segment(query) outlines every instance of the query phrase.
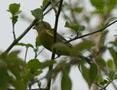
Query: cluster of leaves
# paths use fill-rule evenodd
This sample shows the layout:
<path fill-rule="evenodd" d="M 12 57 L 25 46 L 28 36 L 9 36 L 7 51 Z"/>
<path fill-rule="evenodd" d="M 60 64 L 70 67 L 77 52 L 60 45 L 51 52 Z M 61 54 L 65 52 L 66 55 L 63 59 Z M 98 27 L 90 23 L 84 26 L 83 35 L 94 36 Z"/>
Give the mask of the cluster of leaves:
<path fill-rule="evenodd" d="M 17 22 L 18 18 L 18 13 L 19 15 L 21 11 L 20 10 L 20 4 L 14 3 L 12 4 L 10 4 L 9 7 L 8 12 L 10 12 L 12 16 L 11 19 L 12 19 L 12 23 L 15 24 Z"/>
<path fill-rule="evenodd" d="M 92 86 L 92 84 L 96 84 L 98 88 L 104 89 L 112 82 L 116 79 L 116 62 L 117 54 L 116 47 L 117 45 L 115 44 L 116 42 L 116 40 L 112 42 L 113 46 L 108 48 L 108 44 L 105 44 L 107 38 L 108 31 L 103 31 L 103 32 L 96 34 L 100 37 L 98 42 L 96 44 L 95 41 L 96 40 L 92 40 L 93 43 L 95 43 L 94 45 L 87 49 L 87 44 L 85 39 L 83 40 L 82 40 L 85 50 L 83 53 L 87 52 L 88 50 L 89 56 L 91 61 L 93 61 L 91 65 L 87 66 L 86 64 L 82 63 L 79 64 L 78 67 L 81 72 L 81 73 L 83 77 L 87 83 L 90 89 Z M 117 2 L 116 0 L 110 1 L 112 0 L 90 0 L 90 3 L 95 9 L 92 11 L 91 12 L 86 10 L 86 8 L 82 5 L 83 3 L 83 1 L 81 1 L 77 2 L 77 0 L 73 2 L 75 3 L 67 2 L 65 2 L 64 5 L 63 12 L 63 16 L 66 21 L 66 23 L 65 27 L 69 28 L 71 31 L 75 31 L 77 36 L 82 35 L 85 31 L 86 28 L 90 33 L 90 29 L 92 29 L 92 27 L 88 27 L 88 29 L 86 27 L 83 29 L 82 30 L 82 26 L 85 27 L 82 25 L 85 21 L 85 25 L 89 25 L 89 24 L 92 19 L 91 17 L 98 16 L 101 22 L 101 24 L 99 22 L 98 28 L 101 27 L 99 26 L 104 27 L 104 23 L 111 17 L 113 17 L 112 14 L 111 14 L 116 7 L 117 6 Z M 112 57 L 112 59 L 109 58 L 107 61 L 103 56 L 109 49 L 109 51 Z M 82 52 L 82 47 L 80 50 L 79 47 L 75 49 L 78 50 L 81 52 Z M 82 19 L 80 19 L 77 17 L 81 17 L 82 14 Z M 70 13 L 71 14 L 67 14 L 68 10 Z M 91 36 L 89 37 L 94 37 L 95 36 Z M 80 45 L 80 43 L 77 44 Z M 95 46 L 98 45 L 98 47 Z M 87 11 L 86 13 L 84 12 Z M 78 38 L 81 39 L 83 38 Z M 96 26 L 95 28 L 97 28 Z M 93 38 L 89 38 L 91 39 Z M 95 39 L 97 39 L 96 37 Z"/>
<path fill-rule="evenodd" d="M 12 52 L 8 54 L 8 55 L 4 53 L 0 55 L 0 81 L 1 79 L 0 84 L 0 89 L 2 90 L 6 90 L 12 88 L 18 90 L 26 90 L 28 85 L 32 84 L 32 80 L 35 83 L 37 83 L 37 78 L 35 77 L 41 74 L 43 69 L 55 63 L 55 61 L 49 61 L 49 60 L 45 62 L 41 63 L 38 59 L 32 59 L 28 61 L 30 62 L 25 63 L 22 59 L 18 57 L 19 51 L 12 51 Z"/>
<path fill-rule="evenodd" d="M 41 88 L 41 80 L 38 80 L 37 76 L 39 76 L 43 73 L 43 69 L 49 67 L 49 68 L 55 65 L 53 69 L 49 70 L 47 74 L 45 75 L 44 79 L 50 80 L 51 82 L 51 79 L 55 80 L 57 76 L 60 71 L 62 73 L 61 80 L 61 86 L 62 90 L 71 90 L 72 88 L 72 83 L 71 79 L 69 75 L 71 67 L 75 64 L 79 69 L 82 75 L 89 87 L 90 89 L 92 86 L 92 84 L 96 84 L 98 88 L 105 89 L 113 80 L 117 79 L 117 49 L 117 39 L 114 40 L 116 41 L 111 42 L 111 47 L 107 47 L 107 45 L 105 44 L 108 32 L 104 31 L 99 33 L 100 38 L 99 39 L 98 43 L 95 44 L 95 41 L 91 40 L 88 38 L 83 39 L 81 38 L 78 39 L 82 39 L 82 41 L 77 43 L 76 44 L 72 49 L 68 46 L 65 45 L 67 44 L 59 43 L 54 45 L 54 48 L 64 54 L 65 53 L 69 53 L 74 57 L 75 55 L 75 58 L 71 58 L 71 56 L 68 60 L 68 57 L 63 59 L 59 62 L 57 62 L 53 60 L 48 59 L 48 60 L 44 62 L 40 62 L 37 58 L 40 48 L 39 50 L 40 45 L 37 45 L 37 39 L 34 47 L 32 44 L 18 43 L 14 45 L 25 46 L 27 50 L 29 47 L 33 49 L 35 54 L 35 57 L 31 57 L 34 59 L 29 60 L 26 62 L 22 60 L 22 59 L 18 57 L 19 51 L 13 51 L 9 53 L 2 53 L 0 56 L 0 88 L 1 90 L 5 90 L 9 88 L 14 88 L 17 90 L 26 90 L 29 85 L 30 89 L 33 84 L 38 83 L 38 86 L 40 90 Z M 76 37 L 78 37 L 84 33 L 86 28 L 84 27 L 83 22 L 85 22 L 85 24 L 89 25 L 91 18 L 94 14 L 98 15 L 100 17 L 101 15 L 102 22 L 110 17 L 112 12 L 115 8 L 117 4 L 117 0 L 90 0 L 91 5 L 96 8 L 93 12 L 89 12 L 91 16 L 88 16 L 85 12 L 85 14 L 81 20 L 76 18 L 80 16 L 80 14 L 84 13 L 85 9 L 85 7 L 77 5 L 78 1 L 76 1 L 75 5 L 72 6 L 72 4 L 69 0 L 69 4 L 68 2 L 64 2 L 63 13 L 66 23 L 65 22 L 65 27 L 69 28 L 71 31 L 75 32 Z M 44 9 L 49 2 L 49 0 L 43 0 L 43 2 L 41 8 L 35 8 L 37 9 L 31 11 L 32 15 L 34 16 L 37 21 L 43 21 L 44 15 L 48 14 L 51 9 L 44 14 Z M 13 26 L 13 28 L 18 19 L 18 15 L 20 14 L 20 4 L 14 3 L 9 5 L 9 10 L 7 10 L 11 13 L 12 17 L 11 16 Z M 110 52 L 112 59 L 105 60 L 104 56 L 103 58 L 104 53 L 108 50 Z M 55 0 L 51 4 L 52 10 L 53 8 L 56 14 L 58 4 Z M 70 11 L 71 14 L 66 14 L 67 11 Z M 98 26 L 103 26 L 99 24 Z M 82 3 L 83 1 L 79 2 Z M 27 56 L 27 51 L 26 54 Z M 51 87 L 46 87 L 49 88 Z"/>

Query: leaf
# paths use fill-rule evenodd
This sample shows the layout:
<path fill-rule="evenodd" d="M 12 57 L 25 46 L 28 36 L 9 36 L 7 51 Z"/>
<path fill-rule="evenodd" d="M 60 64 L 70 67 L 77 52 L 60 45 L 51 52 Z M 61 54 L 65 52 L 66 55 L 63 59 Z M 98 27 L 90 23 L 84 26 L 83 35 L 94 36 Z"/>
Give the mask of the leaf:
<path fill-rule="evenodd" d="M 90 0 L 91 4 L 98 9 L 102 9 L 104 6 L 105 0 Z"/>
<path fill-rule="evenodd" d="M 46 61 L 42 63 L 41 62 L 41 67 L 42 69 L 50 66 L 56 63 L 56 61 L 54 60 L 50 60 Z"/>
<path fill-rule="evenodd" d="M 3 88 L 4 86 L 5 85 L 5 88 L 7 88 L 10 86 L 6 86 L 9 85 L 10 85 L 14 87 L 14 88 L 18 90 L 18 89 L 21 90 L 25 90 L 26 89 L 26 83 L 25 85 L 22 81 L 24 72 L 25 64 L 22 59 L 19 58 L 18 55 L 20 51 L 18 49 L 17 51 L 13 51 L 8 54 L 0 55 L 0 67 L 1 65 L 0 72 L 1 77 L 0 75 L 1 79 L 0 79 L 2 82 L 2 83 Z M 3 79 L 5 78 L 5 80 L 7 80 L 5 83 L 4 80 L 3 81 L 2 80 Z M 1 88 L 0 86 L 0 90 L 6 90 L 6 89 L 1 89 Z M 22 84 L 19 85 L 20 82 Z M 4 84 L 7 84 L 7 85 L 6 85 Z M 24 87 L 25 89 L 23 89 Z M 20 86 L 20 89 L 19 87 Z"/>
<path fill-rule="evenodd" d="M 99 55 L 95 58 L 97 59 L 95 60 L 97 64 L 100 68 L 101 69 L 103 70 L 106 66 L 106 63 L 104 59 Z"/>
<path fill-rule="evenodd" d="M 79 13 L 81 13 L 82 12 L 84 8 L 82 7 L 76 7 L 71 9 L 74 10 L 72 11 Z"/>
<path fill-rule="evenodd" d="M 89 40 L 85 40 L 85 41 L 79 43 L 74 46 L 74 51 L 78 52 L 79 51 L 80 52 L 84 50 L 91 49 L 94 45 L 94 43 L 93 42 Z"/>
<path fill-rule="evenodd" d="M 14 16 L 10 19 L 12 19 L 12 23 L 15 24 L 17 22 L 18 18 L 18 16 Z"/>
<path fill-rule="evenodd" d="M 28 62 L 27 66 L 30 70 L 35 71 L 39 69 L 40 69 L 41 64 L 38 59 L 32 59 Z"/>
<path fill-rule="evenodd" d="M 107 5 L 106 5 L 109 13 L 110 12 L 117 6 L 117 0 L 112 0 L 114 1 L 110 0 L 108 0 L 106 1 Z"/>
<path fill-rule="evenodd" d="M 101 82 L 99 83 L 103 86 L 104 86 L 109 82 L 107 81 L 109 80 L 105 79 Z"/>
<path fill-rule="evenodd" d="M 15 15 L 21 12 L 19 10 L 20 8 L 20 4 L 14 3 L 9 5 L 9 10 L 8 11 L 13 15 Z"/>
<path fill-rule="evenodd" d="M 115 78 L 115 71 L 114 70 L 110 70 L 109 73 L 109 75 L 108 76 L 110 80 L 114 80 Z"/>
<path fill-rule="evenodd" d="M 14 3 L 9 5 L 9 8 L 8 13 L 9 11 L 12 15 L 12 17 L 11 17 L 13 25 L 17 22 L 18 18 L 18 14 L 21 12 L 20 9 L 20 4 Z"/>
<path fill-rule="evenodd" d="M 114 64 L 112 60 L 108 60 L 107 63 L 108 68 L 112 70 L 113 68 L 114 70 Z"/>
<path fill-rule="evenodd" d="M 64 69 L 63 74 L 61 84 L 62 90 L 72 90 L 72 84 L 71 80 L 69 76 L 69 68 L 65 68 L 65 71 Z"/>
<path fill-rule="evenodd" d="M 43 0 L 42 6 L 43 4 L 42 8 L 44 8 L 49 2 L 49 0 Z"/>
<path fill-rule="evenodd" d="M 34 17 L 38 20 L 42 20 L 43 18 L 43 10 L 39 8 L 32 10 L 31 12 Z"/>
<path fill-rule="evenodd" d="M 32 44 L 28 43 L 29 44 L 22 43 L 18 43 L 15 45 L 22 46 L 34 48 Z"/>
<path fill-rule="evenodd" d="M 38 59 L 31 59 L 28 63 L 25 70 L 24 78 L 24 82 L 27 82 L 33 79 L 34 79 L 34 77 L 42 73 L 41 66 L 41 64 Z"/>
<path fill-rule="evenodd" d="M 1 68 L 0 71 L 0 90 L 7 90 L 8 84 L 8 79 L 9 81 L 8 77 L 8 73 L 7 75 L 6 70 Z"/>
<path fill-rule="evenodd" d="M 108 31 L 104 31 L 100 34 L 102 34 L 100 40 L 101 47 L 102 46 L 104 46 L 106 39 L 106 37 L 108 33 Z"/>
<path fill-rule="evenodd" d="M 80 23 L 72 23 L 66 22 L 65 25 L 65 27 L 69 28 L 73 30 L 77 33 L 78 33 L 84 30 L 86 28 L 84 26 L 79 24 Z"/>
<path fill-rule="evenodd" d="M 84 79 L 84 81 L 85 79 L 87 83 L 90 87 L 91 86 L 90 81 L 89 75 L 90 71 L 91 70 L 84 65 L 81 65 L 81 69 L 80 67 L 81 71 L 81 73 Z"/>
<path fill-rule="evenodd" d="M 111 48 L 108 48 L 111 55 L 113 59 L 114 63 L 117 69 L 117 53 L 114 49 L 110 47 Z"/>
<path fill-rule="evenodd" d="M 92 63 L 91 67 L 90 68 L 90 80 L 91 84 L 94 82 L 97 76 L 97 68 L 96 64 Z"/>

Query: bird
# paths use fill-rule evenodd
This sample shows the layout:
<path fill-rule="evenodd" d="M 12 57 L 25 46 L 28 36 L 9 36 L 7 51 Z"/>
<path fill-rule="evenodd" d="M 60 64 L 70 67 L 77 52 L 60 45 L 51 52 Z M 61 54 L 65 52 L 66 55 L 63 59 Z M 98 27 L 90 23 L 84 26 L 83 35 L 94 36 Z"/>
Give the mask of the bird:
<path fill-rule="evenodd" d="M 60 49 L 56 48 L 56 51 L 55 49 L 56 53 L 56 54 L 63 55 L 70 55 L 70 51 L 72 50 L 72 45 L 70 43 L 66 43 L 67 41 L 64 37 L 57 33 L 56 38 L 56 43 L 54 43 L 54 31 L 51 27 L 49 23 L 45 21 L 41 21 L 43 22 L 36 23 L 34 27 L 32 28 L 36 30 L 38 34 L 36 40 L 38 45 L 42 45 L 47 49 L 50 51 L 53 51 L 55 48 L 55 47 L 59 47 L 59 46 L 64 48 L 60 51 Z M 65 50 L 67 51 L 64 51 Z"/>
<path fill-rule="evenodd" d="M 63 36 L 58 33 L 56 35 L 56 44 L 54 41 L 54 28 L 53 30 L 51 26 L 48 22 L 44 21 L 40 21 L 42 22 L 38 22 L 34 25 L 33 29 L 34 29 L 36 30 L 38 34 L 36 38 L 36 44 L 40 46 L 41 45 L 43 46 L 50 51 L 53 52 L 53 50 L 55 50 L 55 54 L 59 55 L 57 56 L 63 55 L 75 57 L 79 57 L 85 59 L 86 59 L 87 62 L 90 63 L 89 59 L 83 56 L 78 53 L 75 52 L 75 53 L 72 52 L 76 51 L 71 43 L 66 43 L 67 41 Z"/>

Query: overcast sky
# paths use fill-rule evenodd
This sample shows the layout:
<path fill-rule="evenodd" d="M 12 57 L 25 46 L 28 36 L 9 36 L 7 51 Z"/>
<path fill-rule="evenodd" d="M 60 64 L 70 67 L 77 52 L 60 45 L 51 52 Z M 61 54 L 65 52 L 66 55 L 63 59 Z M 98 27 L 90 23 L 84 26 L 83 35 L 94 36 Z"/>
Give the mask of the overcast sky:
<path fill-rule="evenodd" d="M 33 16 L 32 18 L 30 10 L 32 10 L 38 7 L 40 7 L 41 3 L 41 0 L 0 0 L 0 51 L 2 51 L 7 50 L 5 49 L 9 46 L 13 39 L 12 30 L 12 26 L 11 22 L 10 17 L 11 16 L 9 12 L 7 12 L 8 8 L 8 6 L 10 3 L 14 3 L 15 2 L 20 3 L 21 7 L 21 9 L 22 13 L 23 13 L 28 17 L 33 20 Z M 70 76 L 71 75 L 73 79 L 73 90 L 88 90 L 87 88 L 87 84 L 84 81 L 80 73 L 77 68 L 78 67 L 73 67 L 71 71 L 71 72 Z M 20 19 L 17 23 L 16 26 L 16 35 L 19 36 L 26 28 L 30 23 L 28 22 L 26 22 Z M 31 31 L 20 41 L 23 42 L 30 43 L 30 42 L 34 44 L 34 40 L 36 36 L 36 32 L 32 30 L 33 31 Z M 55 22 L 54 21 L 53 19 L 52 21 L 53 15 L 52 13 L 49 17 L 45 17 L 47 18 L 45 19 L 51 23 Z M 64 22 L 61 18 L 60 21 L 62 24 L 60 25 L 64 24 Z M 112 26 L 114 29 L 117 24 Z M 30 55 L 28 58 L 32 57 L 34 55 Z M 61 29 L 62 29 L 62 27 L 58 27 Z M 17 48 L 21 48 L 21 49 L 23 48 L 19 47 Z M 24 56 L 24 53 L 23 54 Z"/>

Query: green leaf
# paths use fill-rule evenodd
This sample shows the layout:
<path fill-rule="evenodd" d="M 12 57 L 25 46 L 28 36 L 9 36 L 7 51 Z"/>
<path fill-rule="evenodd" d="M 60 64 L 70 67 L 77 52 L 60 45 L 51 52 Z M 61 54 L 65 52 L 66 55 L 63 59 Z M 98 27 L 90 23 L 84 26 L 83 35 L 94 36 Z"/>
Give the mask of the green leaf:
<path fill-rule="evenodd" d="M 87 84 L 90 86 L 91 86 L 90 81 L 89 75 L 90 71 L 90 69 L 84 65 L 81 65 L 81 68 L 80 68 L 82 76 L 83 76 L 84 80 L 86 80 Z"/>
<path fill-rule="evenodd" d="M 77 33 L 78 33 L 84 30 L 86 28 L 84 26 L 79 24 L 80 23 L 72 23 L 66 22 L 65 25 L 65 27 L 69 28 L 73 30 Z"/>
<path fill-rule="evenodd" d="M 48 60 L 46 61 L 42 63 L 41 62 L 41 67 L 42 69 L 50 66 L 56 63 L 56 61 L 54 60 Z"/>
<path fill-rule="evenodd" d="M 43 0 L 43 3 L 42 6 L 43 4 L 42 8 L 43 8 L 48 4 L 49 0 Z"/>
<path fill-rule="evenodd" d="M 14 3 L 9 5 L 9 10 L 8 11 L 13 15 L 15 15 L 21 12 L 19 10 L 20 8 L 20 4 Z"/>
<path fill-rule="evenodd" d="M 117 53 L 114 49 L 110 47 L 111 48 L 108 48 L 111 55 L 113 59 L 114 63 L 117 69 Z"/>
<path fill-rule="evenodd" d="M 65 71 L 64 69 L 63 74 L 61 84 L 62 90 L 72 90 L 72 84 L 71 80 L 69 76 L 69 68 L 65 68 Z"/>
<path fill-rule="evenodd" d="M 109 75 L 108 76 L 110 80 L 116 79 L 115 78 L 115 72 L 116 71 L 112 70 L 110 72 L 109 70 Z"/>
<path fill-rule="evenodd" d="M 81 13 L 82 12 L 84 8 L 82 7 L 76 7 L 71 9 L 74 10 L 72 11 L 79 13 Z"/>
<path fill-rule="evenodd" d="M 91 49 L 94 45 L 94 43 L 92 41 L 88 40 L 81 42 L 75 45 L 74 47 L 74 51 L 78 52 L 79 51 L 80 52 L 84 50 Z"/>
<path fill-rule="evenodd" d="M 100 40 L 100 46 L 102 46 L 103 47 L 105 43 L 107 34 L 108 34 L 108 31 L 104 31 L 100 34 L 102 34 Z"/>
<path fill-rule="evenodd" d="M 103 70 L 106 66 L 106 63 L 104 59 L 99 55 L 95 58 L 97 59 L 95 60 L 97 64 L 100 68 L 101 69 Z"/>
<path fill-rule="evenodd" d="M 31 80 L 36 76 L 42 73 L 41 64 L 38 59 L 32 59 L 28 62 L 25 72 L 25 76 L 24 74 L 25 78 L 24 81 L 27 82 L 30 80 Z"/>
<path fill-rule="evenodd" d="M 112 70 L 113 68 L 114 70 L 114 64 L 112 60 L 108 60 L 107 63 L 108 68 Z"/>
<path fill-rule="evenodd" d="M 8 13 L 9 11 L 12 15 L 11 20 L 12 18 L 12 23 L 15 24 L 16 23 L 18 19 L 18 15 L 21 11 L 20 10 L 20 4 L 14 3 L 9 5 L 9 8 Z"/>
<path fill-rule="evenodd" d="M 0 74 L 1 76 L 0 77 L 3 78 L 3 81 L 1 78 L 0 80 L 2 81 L 3 85 L 2 86 L 6 85 L 4 84 L 12 85 L 15 89 L 19 90 L 17 89 L 21 90 L 25 90 L 26 88 L 26 86 L 22 81 L 23 77 L 22 77 L 24 73 L 25 64 L 22 59 L 21 59 L 18 57 L 19 51 L 13 51 L 8 54 L 0 55 L 0 66 L 1 66 L 0 70 Z M 5 80 L 6 80 L 8 81 L 4 82 L 4 78 L 5 76 Z M 5 89 L 1 89 L 1 88 L 0 86 L 0 90 L 7 90 Z M 5 88 L 7 88 L 10 86 L 5 86 Z M 19 85 L 20 82 L 22 84 Z M 23 89 L 24 87 L 25 89 Z M 20 86 L 20 89 L 19 87 Z"/>
<path fill-rule="evenodd" d="M 43 10 L 39 8 L 32 10 L 31 12 L 34 17 L 38 20 L 42 20 L 43 18 Z"/>
<path fill-rule="evenodd" d="M 8 84 L 8 75 L 6 71 L 8 71 L 2 68 L 0 70 L 0 90 L 7 90 Z"/>
<path fill-rule="evenodd" d="M 14 16 L 10 19 L 12 19 L 12 23 L 15 24 L 17 22 L 18 18 L 18 16 Z"/>
<path fill-rule="evenodd" d="M 15 45 L 22 46 L 34 48 L 32 44 L 28 43 L 29 44 L 22 43 L 18 43 Z"/>
<path fill-rule="evenodd" d="M 32 59 L 28 62 L 27 67 L 33 71 L 38 70 L 40 68 L 41 64 L 38 59 Z"/>
<path fill-rule="evenodd" d="M 117 5 L 117 0 L 112 0 L 114 1 L 110 0 L 108 0 L 106 1 L 107 5 L 108 6 L 106 6 L 108 10 L 108 12 L 111 12 Z"/>
<path fill-rule="evenodd" d="M 97 68 L 96 64 L 93 63 L 90 68 L 90 80 L 91 84 L 94 82 L 97 76 Z"/>
<path fill-rule="evenodd" d="M 103 86 L 104 86 L 109 82 L 107 81 L 109 80 L 105 79 L 101 82 L 99 83 Z"/>
<path fill-rule="evenodd" d="M 104 8 L 104 6 L 105 0 L 90 0 L 91 4 L 98 9 L 100 9 Z"/>

